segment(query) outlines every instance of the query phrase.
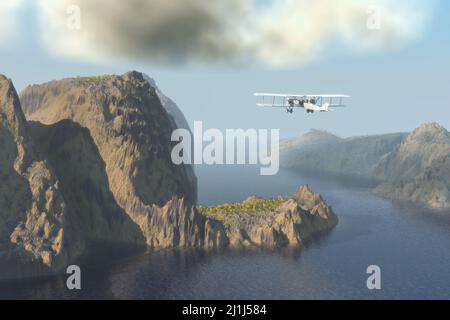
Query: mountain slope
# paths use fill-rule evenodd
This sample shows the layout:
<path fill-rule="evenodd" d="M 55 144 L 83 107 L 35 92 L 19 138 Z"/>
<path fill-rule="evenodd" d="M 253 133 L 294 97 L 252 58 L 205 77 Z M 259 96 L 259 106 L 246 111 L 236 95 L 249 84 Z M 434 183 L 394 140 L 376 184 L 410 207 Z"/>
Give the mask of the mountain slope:
<path fill-rule="evenodd" d="M 381 180 L 398 181 L 402 181 L 415 178 L 420 174 L 436 160 L 441 159 L 450 153 L 450 133 L 443 127 L 436 123 L 431 123 L 420 126 L 407 136 L 401 143 L 397 145 L 393 151 L 382 160 L 376 169 L 374 174 Z"/>
<path fill-rule="evenodd" d="M 435 208 L 450 208 L 450 133 L 443 127 L 435 122 L 422 125 L 409 134 L 401 133 L 369 136 L 341 139 L 331 134 L 324 132 L 313 131 L 297 139 L 286 141 L 281 144 L 281 165 L 289 168 L 320 174 L 349 177 L 359 177 L 371 179 L 378 184 L 374 190 L 377 193 L 390 198 L 420 202 Z"/>
<path fill-rule="evenodd" d="M 436 123 L 430 123 L 421 126 L 415 130 L 384 159 L 376 170 L 376 174 L 386 182 L 380 185 L 376 188 L 376 192 L 383 195 L 391 198 L 421 202 L 436 208 L 450 208 L 450 133 L 443 127 Z"/>
<path fill-rule="evenodd" d="M 315 173 L 336 175 L 370 179 L 374 178 L 374 172 L 382 158 L 392 151 L 397 144 L 400 143 L 406 134 L 400 133 L 380 135 L 357 137 L 343 139 L 326 132 L 314 130 L 304 135 L 299 138 L 282 143 L 280 148 L 281 166 Z"/>

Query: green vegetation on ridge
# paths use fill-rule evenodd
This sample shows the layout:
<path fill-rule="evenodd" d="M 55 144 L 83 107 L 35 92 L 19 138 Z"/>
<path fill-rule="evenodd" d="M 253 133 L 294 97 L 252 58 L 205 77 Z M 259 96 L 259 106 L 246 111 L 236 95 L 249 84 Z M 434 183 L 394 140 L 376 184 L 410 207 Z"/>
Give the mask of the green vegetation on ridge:
<path fill-rule="evenodd" d="M 255 198 L 239 203 L 227 203 L 219 205 L 215 205 L 207 206 L 199 205 L 196 207 L 199 212 L 204 215 L 208 217 L 216 219 L 222 221 L 226 218 L 226 216 L 243 213 L 253 213 L 272 212 L 286 200 L 286 199 L 280 196 L 272 199 L 265 199 Z"/>

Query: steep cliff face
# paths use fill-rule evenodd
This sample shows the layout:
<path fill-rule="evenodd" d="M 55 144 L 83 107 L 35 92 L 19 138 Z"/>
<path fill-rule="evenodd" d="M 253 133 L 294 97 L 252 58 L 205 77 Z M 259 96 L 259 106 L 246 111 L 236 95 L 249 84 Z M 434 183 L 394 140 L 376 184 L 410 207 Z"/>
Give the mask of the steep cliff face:
<path fill-rule="evenodd" d="M 255 197 L 249 197 L 242 204 L 224 205 L 217 207 L 199 207 L 200 212 L 202 212 L 208 217 L 221 223 L 219 237 L 226 237 L 226 244 L 232 247 L 247 246 L 258 246 L 272 248 L 287 246 L 296 246 L 301 245 L 316 235 L 333 228 L 338 222 L 337 217 L 320 195 L 311 191 L 309 187 L 306 185 L 299 188 L 297 192 L 286 199 L 282 198 L 269 200 Z"/>
<path fill-rule="evenodd" d="M 186 129 L 190 131 L 189 125 L 184 115 L 180 109 L 175 102 L 164 94 L 158 87 L 154 79 L 145 74 L 143 74 L 144 79 L 154 88 L 156 93 L 158 96 L 162 106 L 165 108 L 168 113 L 172 118 L 178 128 Z"/>
<path fill-rule="evenodd" d="M 155 213 L 154 206 L 164 207 L 175 195 L 189 204 L 194 204 L 196 200 L 196 180 L 191 166 L 178 166 L 172 163 L 170 156 L 172 147 L 171 138 L 172 131 L 178 127 L 163 107 L 156 91 L 139 72 L 130 72 L 120 76 L 108 76 L 85 78 L 73 78 L 27 87 L 20 95 L 23 108 L 28 119 L 38 121 L 46 125 L 52 125 L 64 120 L 69 120 L 86 129 L 104 164 L 105 175 L 113 197 L 118 206 L 140 227 L 150 246 L 160 243 L 165 245 L 167 240 L 154 241 L 154 235 L 147 225 L 149 217 Z"/>
<path fill-rule="evenodd" d="M 183 113 L 176 103 L 170 98 L 163 93 L 158 87 L 155 80 L 147 75 L 143 73 L 143 78 L 153 87 L 162 105 L 169 115 L 173 122 L 173 126 L 179 128 L 188 130 L 192 134 L 190 127 Z M 193 165 L 186 170 L 186 174 L 188 175 L 188 179 L 197 182 L 196 178 Z M 192 147 L 191 153 L 194 152 Z"/>
<path fill-rule="evenodd" d="M 407 135 L 402 133 L 357 137 L 342 139 L 326 132 L 314 130 L 297 139 L 286 141 L 281 144 L 280 151 L 280 163 L 283 167 L 296 169 L 318 173 L 369 179 L 375 178 L 374 170 L 379 166 L 380 161 L 396 147 L 402 140 Z"/>
<path fill-rule="evenodd" d="M 18 96 L 10 80 L 0 75 L 0 215 L 0 279 L 28 276 L 36 274 L 48 274 L 60 268 L 70 259 L 79 254 L 82 241 L 74 235 L 69 219 L 70 211 L 62 196 L 59 181 L 45 159 L 35 149 L 30 137 L 25 118 L 21 109 Z M 71 246 L 66 243 L 70 238 Z"/>
<path fill-rule="evenodd" d="M 73 212 L 71 220 L 75 234 L 86 242 L 113 242 L 137 245 L 145 245 L 145 240 L 139 228 L 116 202 L 109 188 L 105 165 L 87 129 L 69 120 L 63 120 L 53 125 L 44 125 L 37 122 L 29 122 L 29 131 L 33 138 L 34 144 L 41 154 L 45 155 L 59 180 L 60 190 L 67 205 Z"/>

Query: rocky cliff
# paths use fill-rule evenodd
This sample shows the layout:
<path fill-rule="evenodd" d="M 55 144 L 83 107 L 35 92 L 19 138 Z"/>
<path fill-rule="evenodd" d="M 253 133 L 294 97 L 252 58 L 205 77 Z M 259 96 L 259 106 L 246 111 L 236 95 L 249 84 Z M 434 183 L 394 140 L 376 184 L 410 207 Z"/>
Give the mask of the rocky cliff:
<path fill-rule="evenodd" d="M 402 133 L 369 136 L 355 137 L 343 139 L 329 133 L 317 130 L 314 130 L 298 138 L 281 142 L 280 150 L 280 163 L 282 167 L 296 169 L 316 173 L 367 179 L 375 179 L 374 172 L 382 159 L 394 149 L 397 144 L 399 144 L 406 135 Z"/>
<path fill-rule="evenodd" d="M 320 195 L 311 191 L 308 185 L 299 188 L 297 192 L 288 198 L 264 199 L 252 196 L 246 199 L 243 203 L 227 204 L 216 206 L 199 206 L 198 210 L 211 219 L 220 222 L 219 227 L 225 230 L 218 234 L 224 238 L 229 246 L 259 246 L 273 248 L 287 246 L 300 245 L 314 236 L 331 229 L 339 222 L 336 216 Z"/>
<path fill-rule="evenodd" d="M 24 115 L 21 109 L 18 96 L 10 80 L 0 74 L 0 216 L 0 279 L 11 278 L 18 276 L 31 276 L 35 274 L 48 274 L 64 265 L 72 258 L 79 254 L 82 243 L 81 239 L 75 236 L 70 220 L 71 211 L 64 199 L 60 187 L 60 182 L 49 165 L 46 159 L 37 152 L 31 140 Z M 71 245 L 67 243 L 70 239 Z"/>
<path fill-rule="evenodd" d="M 26 121 L 18 96 L 11 82 L 2 76 L 0 80 L 0 181 L 0 279 L 22 278 L 57 273 L 88 252 L 93 243 L 118 244 L 136 247 L 147 245 L 151 247 L 203 246 L 206 220 L 195 210 L 196 194 L 196 178 L 190 166 L 174 166 L 170 158 L 171 145 L 170 134 L 177 125 L 162 106 L 152 86 L 135 71 L 121 76 L 67 79 L 29 87 L 22 93 L 23 108 L 34 121 Z M 208 240 L 208 246 L 215 246 L 216 242 Z"/>
<path fill-rule="evenodd" d="M 175 102 L 164 94 L 158 87 L 154 79 L 145 74 L 143 74 L 144 79 L 154 88 L 158 96 L 162 106 L 165 108 L 168 113 L 172 118 L 178 128 L 182 128 L 191 131 L 187 121 L 184 115 L 180 109 Z"/>
<path fill-rule="evenodd" d="M 178 127 L 162 105 L 155 88 L 139 72 L 130 72 L 120 76 L 108 76 L 66 79 L 27 87 L 20 95 L 23 109 L 28 119 L 38 121 L 45 125 L 54 125 L 65 120 L 86 129 L 85 133 L 98 151 L 98 157 L 104 164 L 104 175 L 115 203 L 141 228 L 148 245 L 165 247 L 184 243 L 168 243 L 165 238 L 156 242 L 149 226 L 148 217 L 156 214 L 154 204 L 162 208 L 175 196 L 193 206 L 196 200 L 196 180 L 191 165 L 176 166 L 171 160 L 171 133 Z M 189 238 L 190 235 L 183 235 L 175 239 Z M 41 140 L 49 140 L 45 133 Z M 183 232 L 183 230 L 173 230 L 172 233 Z"/>

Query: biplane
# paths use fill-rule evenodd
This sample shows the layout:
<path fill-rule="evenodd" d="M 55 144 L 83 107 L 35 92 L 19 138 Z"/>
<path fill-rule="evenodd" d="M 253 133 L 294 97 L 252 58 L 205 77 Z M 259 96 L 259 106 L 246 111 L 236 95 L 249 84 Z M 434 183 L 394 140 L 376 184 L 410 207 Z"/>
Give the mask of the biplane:
<path fill-rule="evenodd" d="M 349 98 L 351 96 L 339 94 L 329 95 L 331 94 L 323 95 L 313 95 L 291 94 L 282 94 L 260 93 L 253 94 L 259 99 L 256 106 L 267 107 L 276 107 L 285 108 L 287 113 L 293 113 L 294 108 L 301 108 L 305 109 L 307 113 L 324 112 L 333 111 L 334 108 L 345 107 L 344 99 Z"/>

